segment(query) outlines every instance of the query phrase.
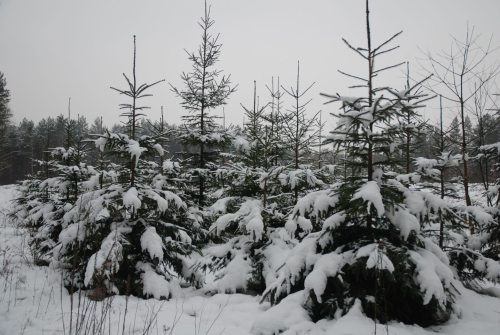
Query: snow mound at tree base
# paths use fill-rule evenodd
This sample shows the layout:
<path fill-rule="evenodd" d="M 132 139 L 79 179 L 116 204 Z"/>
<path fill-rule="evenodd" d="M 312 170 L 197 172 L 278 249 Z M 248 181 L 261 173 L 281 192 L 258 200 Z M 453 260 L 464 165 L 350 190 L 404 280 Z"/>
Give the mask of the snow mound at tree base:
<path fill-rule="evenodd" d="M 387 334 L 408 335 L 451 334 L 455 335 L 486 334 L 490 335 L 498 333 L 498 322 L 500 322 L 500 299 L 478 294 L 464 287 L 457 280 L 454 284 L 461 295 L 457 297 L 457 302 L 461 307 L 461 311 L 456 311 L 459 316 L 453 315 L 449 321 L 442 325 L 425 328 L 415 325 L 406 325 L 400 322 L 390 322 L 386 324 L 376 323 L 365 315 L 362 310 L 360 301 L 356 300 L 350 311 L 344 316 L 329 320 L 324 319 L 315 323 L 311 322 L 305 309 L 301 307 L 303 296 L 302 291 L 290 295 L 279 304 L 271 308 L 258 317 L 252 326 L 251 335 L 272 335 L 276 334 L 287 335 L 297 334 L 320 335 L 334 334 L 345 335 L 374 334 L 374 333 Z M 492 295 L 500 293 L 500 287 L 490 287 L 482 290 Z"/>

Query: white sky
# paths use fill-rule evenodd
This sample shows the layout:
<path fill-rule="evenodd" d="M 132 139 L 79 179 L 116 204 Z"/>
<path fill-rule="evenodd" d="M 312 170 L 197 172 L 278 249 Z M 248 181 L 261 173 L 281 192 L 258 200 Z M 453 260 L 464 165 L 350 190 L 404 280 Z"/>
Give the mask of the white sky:
<path fill-rule="evenodd" d="M 165 118 L 172 123 L 179 123 L 181 115 L 186 113 L 179 104 L 180 100 L 170 90 L 168 82 L 182 89 L 180 73 L 192 70 L 184 50 L 195 51 L 199 45 L 201 29 L 196 25 L 204 10 L 203 0 L 116 0 L 94 1 L 40 0 L 0 0 L 0 71 L 5 74 L 12 98 L 11 107 L 18 122 L 24 117 L 36 121 L 44 117 L 66 113 L 70 96 L 72 115 L 85 115 L 90 122 L 101 115 L 107 125 L 120 121 L 118 104 L 129 101 L 108 87 L 126 88 L 122 73 L 131 74 L 132 68 L 133 35 L 137 35 L 138 81 L 150 83 L 162 79 L 167 81 L 152 88 L 153 97 L 142 101 L 152 109 L 146 112 L 151 119 L 159 118 L 160 106 L 164 106 Z M 346 38 L 353 46 L 366 46 L 364 0 L 254 0 L 250 1 L 212 0 L 213 35 L 220 33 L 219 41 L 223 44 L 221 58 L 217 68 L 231 75 L 232 82 L 240 85 L 225 107 L 227 123 L 242 123 L 243 111 L 239 103 L 251 107 L 253 94 L 253 81 L 256 79 L 261 102 L 269 99 L 265 85 L 270 85 L 272 76 L 280 76 L 281 83 L 288 88 L 295 82 L 297 60 L 301 63 L 301 86 L 305 87 L 315 81 L 314 86 L 306 96 L 313 99 L 308 109 L 311 115 L 321 109 L 326 113 L 337 110 L 335 105 L 322 106 L 326 99 L 319 96 L 320 92 L 356 95 L 346 87 L 353 83 L 338 73 L 338 69 L 363 76 L 366 72 L 366 64 L 343 44 L 341 38 Z M 387 58 L 387 63 L 409 61 L 412 73 L 420 68 L 414 57 L 423 57 L 418 47 L 435 53 L 450 47 L 450 33 L 462 40 L 465 35 L 467 23 L 484 36 L 480 39 L 486 44 L 493 33 L 493 45 L 498 47 L 500 0 L 371 0 L 371 32 L 376 45 L 400 30 L 404 31 L 394 44 L 402 46 Z M 402 88 L 406 81 L 401 69 L 384 73 L 384 77 L 393 87 Z M 427 107 L 426 117 L 434 118 L 435 110 Z M 222 115 L 222 108 L 213 112 Z M 288 98 L 284 106 L 291 106 Z"/>

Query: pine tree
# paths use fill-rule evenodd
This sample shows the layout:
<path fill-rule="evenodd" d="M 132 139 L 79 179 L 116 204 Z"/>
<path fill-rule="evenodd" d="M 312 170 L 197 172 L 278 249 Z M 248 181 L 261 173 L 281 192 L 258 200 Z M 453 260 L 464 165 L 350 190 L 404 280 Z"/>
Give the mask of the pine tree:
<path fill-rule="evenodd" d="M 197 190 L 197 195 L 193 194 L 193 199 L 197 198 L 198 206 L 203 207 L 206 203 L 206 190 L 214 180 L 211 176 L 211 171 L 215 170 L 214 164 L 218 158 L 220 148 L 227 147 L 231 140 L 230 134 L 216 124 L 214 115 L 209 114 L 211 110 L 225 104 L 229 96 L 235 91 L 236 87 L 231 87 L 230 76 L 224 76 L 220 78 L 221 71 L 213 68 L 219 60 L 222 45 L 218 41 L 218 35 L 214 38 L 209 31 L 215 22 L 210 18 L 210 10 L 205 1 L 205 12 L 199 24 L 202 30 L 202 41 L 197 52 L 188 53 L 189 59 L 192 63 L 192 72 L 182 74 L 181 78 L 185 85 L 184 90 L 180 90 L 172 86 L 172 91 L 182 99 L 181 105 L 191 114 L 183 117 L 184 124 L 178 128 L 177 136 L 183 145 L 199 149 L 198 153 L 190 152 L 183 152 L 184 160 L 192 166 L 192 174 Z"/>

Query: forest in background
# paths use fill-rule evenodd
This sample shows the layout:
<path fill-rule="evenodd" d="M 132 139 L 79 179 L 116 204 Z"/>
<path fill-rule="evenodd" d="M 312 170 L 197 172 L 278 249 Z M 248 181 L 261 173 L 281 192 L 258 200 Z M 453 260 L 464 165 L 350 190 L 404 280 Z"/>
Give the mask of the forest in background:
<path fill-rule="evenodd" d="M 36 124 L 32 121 L 25 118 L 16 125 L 13 121 L 13 114 L 9 113 L 3 120 L 2 130 L 3 147 L 0 180 L 1 185 L 15 184 L 22 181 L 29 175 L 34 175 L 42 170 L 41 164 L 37 163 L 47 159 L 47 155 L 52 149 L 65 146 L 68 134 L 65 129 L 69 117 L 62 114 L 54 118 L 50 117 L 44 118 Z M 465 119 L 465 127 L 468 146 L 472 155 L 477 156 L 479 146 L 500 142 L 500 119 L 495 110 L 489 110 L 478 119 L 475 114 L 467 115 Z M 73 117 L 74 124 L 69 135 L 72 139 L 90 140 L 92 135 L 101 134 L 107 130 L 113 133 L 127 133 L 127 127 L 123 124 L 114 124 L 110 127 L 102 124 L 102 118 L 97 118 L 89 125 L 85 115 Z M 426 125 L 426 131 L 420 134 L 419 145 L 412 154 L 412 158 L 420 157 L 433 158 L 433 150 L 439 139 L 439 126 L 428 121 Z M 498 176 L 493 169 L 487 175 L 485 166 L 478 160 L 471 160 L 470 178 L 472 183 L 492 183 Z M 450 149 L 455 153 L 459 152 L 461 141 L 459 118 L 455 116 L 446 128 L 446 137 L 451 144 Z M 327 164 L 337 164 L 343 156 L 343 152 L 322 145 L 322 160 Z M 185 147 L 172 135 L 167 135 L 165 143 L 171 156 L 176 158 L 176 153 L 182 152 Z M 145 118 L 141 119 L 139 127 L 139 135 L 153 136 L 152 125 L 162 121 L 158 119 Z M 87 153 L 86 162 L 91 165 L 96 166 L 99 153 L 93 142 L 88 142 L 84 149 Z M 311 154 L 317 157 L 320 149 L 320 137 L 311 145 Z M 175 129 L 179 126 L 163 121 L 165 129 Z M 270 93 L 266 110 L 270 112 L 272 100 Z M 157 114 L 161 116 L 160 112 L 151 111 L 147 114 Z M 459 171 L 450 172 L 457 176 L 461 175 Z M 311 131 L 318 131 L 319 127 L 311 127 Z M 482 130 L 483 125 L 487 125 L 487 131 Z M 412 171 L 416 170 L 418 166 L 412 165 Z M 492 102 L 492 107 L 496 108 L 496 102 Z M 320 99 L 318 96 L 310 98 Z M 236 126 L 240 131 L 242 127 Z M 323 119 L 330 116 L 324 115 Z M 320 121 L 318 115 L 317 124 Z"/>

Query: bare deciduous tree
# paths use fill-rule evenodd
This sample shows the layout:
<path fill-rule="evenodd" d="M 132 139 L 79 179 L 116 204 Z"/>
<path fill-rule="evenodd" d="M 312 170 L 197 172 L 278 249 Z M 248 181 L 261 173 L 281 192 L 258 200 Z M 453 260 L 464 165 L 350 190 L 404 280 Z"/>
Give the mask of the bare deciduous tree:
<path fill-rule="evenodd" d="M 499 66 L 495 63 L 488 65 L 489 57 L 495 49 L 491 47 L 491 38 L 485 48 L 479 42 L 481 35 L 476 33 L 473 28 L 467 27 L 465 39 L 461 40 L 452 36 L 450 50 L 434 55 L 430 51 L 424 52 L 426 58 L 419 61 L 425 75 L 434 74 L 426 82 L 426 88 L 435 93 L 442 95 L 443 99 L 452 104 L 458 117 L 461 136 L 458 144 L 462 157 L 461 167 L 460 171 L 465 194 L 466 206 L 472 205 L 469 188 L 469 154 L 471 150 L 466 129 L 466 121 L 467 111 L 473 109 L 474 97 L 485 87 L 494 80 L 499 70 Z M 474 233 L 473 220 L 469 219 L 470 232 Z"/>

